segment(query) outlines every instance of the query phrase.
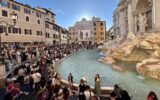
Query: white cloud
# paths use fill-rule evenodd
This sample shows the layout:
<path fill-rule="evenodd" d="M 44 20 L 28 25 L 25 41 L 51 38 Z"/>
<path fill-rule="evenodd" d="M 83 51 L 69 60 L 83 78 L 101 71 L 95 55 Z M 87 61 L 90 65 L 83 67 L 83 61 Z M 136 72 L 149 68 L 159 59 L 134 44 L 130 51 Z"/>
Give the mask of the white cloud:
<path fill-rule="evenodd" d="M 60 9 L 58 9 L 57 8 L 56 13 L 60 14 L 64 14 L 64 11 Z"/>

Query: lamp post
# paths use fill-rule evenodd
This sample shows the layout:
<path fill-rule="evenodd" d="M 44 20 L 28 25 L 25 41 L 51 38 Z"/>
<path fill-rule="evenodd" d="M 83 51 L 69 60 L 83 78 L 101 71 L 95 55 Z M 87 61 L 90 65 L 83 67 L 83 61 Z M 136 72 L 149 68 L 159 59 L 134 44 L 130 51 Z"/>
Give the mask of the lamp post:
<path fill-rule="evenodd" d="M 6 24 L 5 25 L 6 25 L 6 29 L 4 29 L 4 26 L 0 29 L 0 61 L 3 61 L 1 62 L 0 63 L 2 63 L 3 65 L 4 60 L 3 62 L 4 58 L 4 55 L 2 53 L 2 43 L 1 34 L 4 33 L 4 30 L 7 35 L 7 28 L 10 27 L 14 27 L 16 24 L 16 22 L 18 18 L 17 14 L 14 12 L 12 12 L 11 17 L 13 21 L 13 25 L 9 24 L 7 23 L 9 22 L 4 21 L 0 21 L 0 25 Z"/>

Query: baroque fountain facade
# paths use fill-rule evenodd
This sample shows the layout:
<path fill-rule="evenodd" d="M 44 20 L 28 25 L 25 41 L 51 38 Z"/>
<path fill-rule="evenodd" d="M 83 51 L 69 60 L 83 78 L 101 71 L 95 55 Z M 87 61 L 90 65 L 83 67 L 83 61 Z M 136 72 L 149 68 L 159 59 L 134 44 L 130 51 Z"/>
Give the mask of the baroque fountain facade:
<path fill-rule="evenodd" d="M 156 79 L 160 80 L 160 18 L 160 13 L 158 13 L 160 8 L 160 1 L 158 0 L 119 0 L 119 3 L 117 8 L 114 13 L 113 18 L 113 24 L 114 22 L 113 29 L 113 33 L 116 37 L 115 40 L 110 41 L 106 43 L 103 47 L 103 50 L 106 52 L 105 57 L 100 58 L 100 61 L 111 64 L 112 65 L 114 69 L 116 69 L 120 71 L 124 71 L 123 68 L 119 67 L 116 62 L 134 62 L 136 71 L 142 76 Z"/>

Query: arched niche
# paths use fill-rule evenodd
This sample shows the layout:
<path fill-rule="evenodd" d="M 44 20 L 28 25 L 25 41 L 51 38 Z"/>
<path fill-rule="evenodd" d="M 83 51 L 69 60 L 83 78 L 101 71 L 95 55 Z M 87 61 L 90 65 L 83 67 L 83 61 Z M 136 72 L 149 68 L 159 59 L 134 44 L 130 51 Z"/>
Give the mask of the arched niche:
<path fill-rule="evenodd" d="M 135 15 L 136 19 L 135 17 L 136 21 L 136 29 L 137 33 L 139 29 L 138 23 L 139 23 L 137 19 L 138 18 L 138 14 L 141 14 L 139 13 L 144 14 L 145 14 L 147 18 L 147 24 L 146 31 L 151 31 L 152 29 L 152 0 L 137 0 L 135 4 Z"/>

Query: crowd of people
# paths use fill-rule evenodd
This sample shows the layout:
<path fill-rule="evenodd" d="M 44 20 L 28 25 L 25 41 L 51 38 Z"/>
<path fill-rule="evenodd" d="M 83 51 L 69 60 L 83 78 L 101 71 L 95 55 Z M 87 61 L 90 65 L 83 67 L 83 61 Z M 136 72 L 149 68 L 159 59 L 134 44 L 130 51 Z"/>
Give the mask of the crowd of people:
<path fill-rule="evenodd" d="M 39 100 L 55 100 L 53 99 L 62 100 L 67 100 L 68 97 L 70 93 L 67 87 L 62 88 L 61 83 L 61 75 L 56 72 L 54 68 L 54 65 L 56 61 L 58 61 L 68 55 L 78 50 L 86 48 L 87 49 L 91 48 L 95 48 L 95 46 L 78 44 L 71 44 L 51 45 L 25 45 L 16 44 L 12 44 L 8 45 L 4 45 L 2 54 L 5 58 L 4 62 L 5 64 L 6 60 L 10 60 L 7 63 L 11 64 L 7 64 L 8 70 L 11 65 L 24 63 L 23 64 L 19 66 L 10 74 L 6 77 L 6 92 L 4 98 L 6 100 L 19 100 L 21 95 L 28 95 L 30 92 L 35 91 L 37 92 L 38 96 L 37 96 Z M 33 61 L 31 60 L 35 58 L 37 58 L 37 60 Z M 26 61 L 25 62 L 25 63 L 22 62 Z"/>
<path fill-rule="evenodd" d="M 42 44 L 38 45 L 25 45 L 15 44 L 12 44 L 8 45 L 4 45 L 3 48 L 2 53 L 5 58 L 4 62 L 5 64 L 7 60 L 6 69 L 7 67 L 9 71 L 11 65 L 17 64 L 21 64 L 21 65 L 17 67 L 14 71 L 7 76 L 6 79 L 5 83 L 6 89 L 4 97 L 4 100 L 21 100 L 21 96 L 24 95 L 28 95 L 32 92 L 35 91 L 37 96 L 36 100 L 68 100 L 69 96 L 73 95 L 71 89 L 72 91 L 73 83 L 74 83 L 72 74 L 70 73 L 69 72 L 68 79 L 68 83 L 69 83 L 68 87 L 66 87 L 62 86 L 61 82 L 62 78 L 60 74 L 55 71 L 55 63 L 61 59 L 74 52 L 81 49 L 90 49 L 97 48 L 97 46 L 93 45 L 72 44 L 50 45 L 46 45 Z M 78 96 L 79 100 L 95 100 L 95 96 L 98 97 L 97 100 L 101 95 L 101 79 L 99 74 L 96 74 L 95 77 L 94 82 L 95 80 L 95 85 L 94 89 L 90 89 L 92 88 L 87 84 L 87 82 L 84 78 L 80 79 L 80 83 L 78 87 Z M 131 98 L 126 90 L 124 90 L 120 87 L 118 85 L 114 85 L 114 89 L 110 94 L 110 100 L 131 100 Z M 158 100 L 157 96 L 156 95 L 152 90 L 148 95 L 146 99 L 149 100 Z M 34 59 L 37 58 L 37 60 L 33 61 L 31 60 Z"/>

